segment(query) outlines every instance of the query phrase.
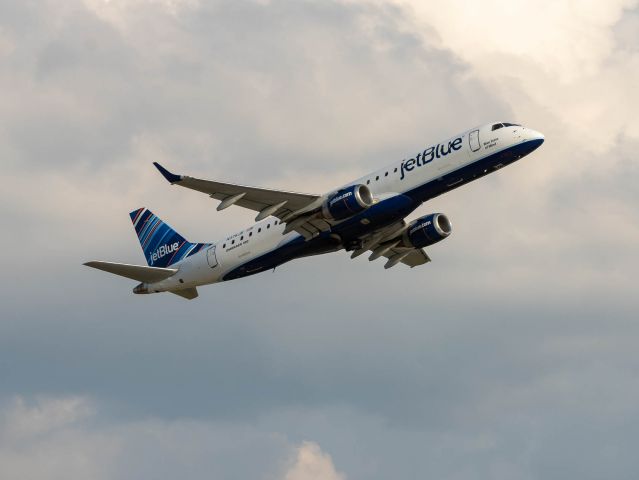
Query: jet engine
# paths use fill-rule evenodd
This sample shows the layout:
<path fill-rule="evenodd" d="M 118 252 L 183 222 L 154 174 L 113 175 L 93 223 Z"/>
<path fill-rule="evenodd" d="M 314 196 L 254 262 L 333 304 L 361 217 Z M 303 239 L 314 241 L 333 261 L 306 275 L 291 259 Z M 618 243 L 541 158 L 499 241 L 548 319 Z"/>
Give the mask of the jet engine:
<path fill-rule="evenodd" d="M 403 236 L 402 242 L 406 247 L 422 248 L 436 243 L 448 237 L 452 231 L 451 223 L 446 215 L 439 213 L 435 213 L 421 217 L 410 224 Z"/>
<path fill-rule="evenodd" d="M 365 210 L 373 204 L 373 198 L 369 188 L 365 185 L 361 184 L 357 184 L 340 190 L 333 194 L 326 200 L 322 206 L 322 214 L 326 219 L 333 220 L 342 220 L 348 218 Z"/>

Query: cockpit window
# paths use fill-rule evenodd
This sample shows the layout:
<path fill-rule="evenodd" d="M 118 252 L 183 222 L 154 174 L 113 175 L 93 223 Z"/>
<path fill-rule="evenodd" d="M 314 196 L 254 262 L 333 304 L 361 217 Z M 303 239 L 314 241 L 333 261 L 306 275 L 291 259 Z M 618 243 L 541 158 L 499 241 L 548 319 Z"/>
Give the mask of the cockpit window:
<path fill-rule="evenodd" d="M 516 126 L 518 127 L 522 125 L 510 123 L 497 123 L 499 124 L 494 124 L 492 127 L 492 131 L 505 127 L 511 127 Z"/>

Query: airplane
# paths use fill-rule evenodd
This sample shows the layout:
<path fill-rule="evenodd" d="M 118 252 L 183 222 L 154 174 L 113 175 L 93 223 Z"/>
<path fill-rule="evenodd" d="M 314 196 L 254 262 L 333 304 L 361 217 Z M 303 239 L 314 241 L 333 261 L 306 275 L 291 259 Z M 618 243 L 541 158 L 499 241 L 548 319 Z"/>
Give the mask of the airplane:
<path fill-rule="evenodd" d="M 497 122 L 474 128 L 428 147 L 413 155 L 323 194 L 299 193 L 246 186 L 174 174 L 155 161 L 155 166 L 169 183 L 201 192 L 219 201 L 218 212 L 235 205 L 258 212 L 254 225 L 212 243 L 191 243 L 145 207 L 129 213 L 148 265 L 134 265 L 101 261 L 89 261 L 85 265 L 140 282 L 132 291 L 136 294 L 169 292 L 187 299 L 197 298 L 199 286 L 237 279 L 273 269 L 293 259 L 345 250 L 354 258 L 368 252 L 370 261 L 386 257 L 384 268 L 388 269 L 400 263 L 412 268 L 432 261 L 424 249 L 448 237 L 452 230 L 450 219 L 442 213 L 431 213 L 408 222 L 405 218 L 428 200 L 496 171 L 531 153 L 544 142 L 544 135 L 521 125 L 504 122 Z"/>

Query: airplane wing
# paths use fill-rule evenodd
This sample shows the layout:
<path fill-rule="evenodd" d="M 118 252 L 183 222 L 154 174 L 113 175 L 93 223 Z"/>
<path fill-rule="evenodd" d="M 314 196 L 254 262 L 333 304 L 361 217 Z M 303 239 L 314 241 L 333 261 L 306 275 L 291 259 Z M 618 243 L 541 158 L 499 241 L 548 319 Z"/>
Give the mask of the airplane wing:
<path fill-rule="evenodd" d="M 212 198 L 220 200 L 217 211 L 236 205 L 259 212 L 254 220 L 259 221 L 272 215 L 292 226 L 288 231 L 295 230 L 306 238 L 311 238 L 320 232 L 330 229 L 330 224 L 324 220 L 313 217 L 310 212 L 320 207 L 323 199 L 320 195 L 300 193 L 254 187 L 201 179 L 172 173 L 155 161 L 154 164 L 167 181 L 174 185 L 177 185 L 207 194 Z"/>

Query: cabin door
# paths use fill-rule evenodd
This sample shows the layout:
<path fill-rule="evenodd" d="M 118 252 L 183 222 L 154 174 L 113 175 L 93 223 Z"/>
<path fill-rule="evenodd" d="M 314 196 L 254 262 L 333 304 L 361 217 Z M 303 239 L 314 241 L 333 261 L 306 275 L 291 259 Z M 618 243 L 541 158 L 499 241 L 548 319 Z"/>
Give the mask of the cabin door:
<path fill-rule="evenodd" d="M 480 149 L 479 134 L 479 130 L 473 130 L 469 135 L 469 143 L 471 151 L 475 152 L 479 150 Z"/>

